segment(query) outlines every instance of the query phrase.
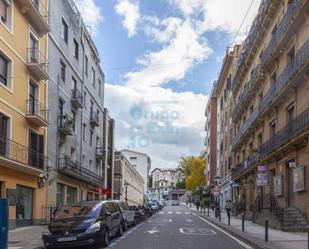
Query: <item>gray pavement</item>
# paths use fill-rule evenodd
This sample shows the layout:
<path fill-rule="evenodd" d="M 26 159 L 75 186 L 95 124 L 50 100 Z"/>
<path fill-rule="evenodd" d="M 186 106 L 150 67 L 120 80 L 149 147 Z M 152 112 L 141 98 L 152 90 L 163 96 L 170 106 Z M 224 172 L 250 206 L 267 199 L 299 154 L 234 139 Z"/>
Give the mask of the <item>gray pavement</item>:
<path fill-rule="evenodd" d="M 244 247 L 223 232 L 213 227 L 186 208 L 178 206 L 167 206 L 145 222 L 134 228 L 123 236 L 111 242 L 108 248 L 111 249 L 228 249 L 240 249 Z"/>

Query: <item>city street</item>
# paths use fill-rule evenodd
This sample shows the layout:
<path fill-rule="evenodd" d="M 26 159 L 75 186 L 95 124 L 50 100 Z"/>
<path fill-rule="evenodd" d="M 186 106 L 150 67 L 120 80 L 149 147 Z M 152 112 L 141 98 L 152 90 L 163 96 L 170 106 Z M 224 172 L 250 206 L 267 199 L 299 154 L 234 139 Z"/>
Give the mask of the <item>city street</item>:
<path fill-rule="evenodd" d="M 108 248 L 119 249 L 215 249 L 224 249 L 228 248 L 230 249 L 251 248 L 248 246 L 242 245 L 224 233 L 211 226 L 188 209 L 180 206 L 167 206 L 145 222 L 130 230 L 123 236 L 112 241 Z"/>

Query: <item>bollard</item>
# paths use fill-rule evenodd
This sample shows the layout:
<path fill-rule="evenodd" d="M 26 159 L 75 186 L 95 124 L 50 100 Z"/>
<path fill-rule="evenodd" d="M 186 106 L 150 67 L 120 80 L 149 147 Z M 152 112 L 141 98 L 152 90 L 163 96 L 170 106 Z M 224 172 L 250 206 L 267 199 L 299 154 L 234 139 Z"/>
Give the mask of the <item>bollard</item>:
<path fill-rule="evenodd" d="M 8 247 L 8 221 L 9 211 L 8 204 L 8 200 L 0 198 L 0 214 L 1 212 L 0 219 L 0 249 L 7 249 Z"/>
<path fill-rule="evenodd" d="M 309 230 L 308 233 L 308 242 L 307 240 L 308 244 L 308 249 L 309 249 Z"/>
<path fill-rule="evenodd" d="M 228 215 L 228 224 L 230 227 L 230 215 Z"/>
<path fill-rule="evenodd" d="M 269 223 L 268 225 L 268 221 L 266 218 L 265 223 L 265 241 L 268 242 L 268 229 Z"/>
<path fill-rule="evenodd" d="M 205 215 L 205 211 L 206 207 L 204 207 L 203 212 L 204 216 Z"/>
<path fill-rule="evenodd" d="M 209 205 L 208 207 L 208 211 L 207 214 L 209 218 Z"/>
<path fill-rule="evenodd" d="M 246 231 L 245 230 L 245 215 L 242 215 L 242 232 Z"/>

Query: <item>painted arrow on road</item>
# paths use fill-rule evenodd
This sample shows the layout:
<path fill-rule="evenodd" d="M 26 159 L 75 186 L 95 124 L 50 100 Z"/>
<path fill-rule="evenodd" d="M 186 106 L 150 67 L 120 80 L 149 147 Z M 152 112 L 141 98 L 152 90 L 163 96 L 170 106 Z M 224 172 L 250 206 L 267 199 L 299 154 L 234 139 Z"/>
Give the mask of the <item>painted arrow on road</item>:
<path fill-rule="evenodd" d="M 188 222 L 192 222 L 192 220 L 190 219 L 185 220 Z"/>
<path fill-rule="evenodd" d="M 155 226 L 153 229 L 148 231 L 148 233 L 153 234 L 158 232 L 160 231 L 155 229 L 157 228 Z"/>

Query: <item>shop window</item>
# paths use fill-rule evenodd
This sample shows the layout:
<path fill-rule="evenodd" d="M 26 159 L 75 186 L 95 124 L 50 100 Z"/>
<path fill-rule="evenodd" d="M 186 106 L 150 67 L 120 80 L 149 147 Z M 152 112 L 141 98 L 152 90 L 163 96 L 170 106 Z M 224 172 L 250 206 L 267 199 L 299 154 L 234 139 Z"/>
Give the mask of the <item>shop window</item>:
<path fill-rule="evenodd" d="M 77 189 L 73 187 L 69 186 L 67 186 L 66 189 L 66 204 L 69 204 L 76 203 L 77 199 Z"/>
<path fill-rule="evenodd" d="M 27 226 L 32 224 L 33 208 L 33 189 L 26 187 L 18 185 L 16 189 L 16 220 L 17 226 Z"/>
<path fill-rule="evenodd" d="M 57 183 L 57 187 L 56 200 L 56 205 L 59 206 L 64 204 L 64 202 L 65 188 L 63 184 Z"/>

